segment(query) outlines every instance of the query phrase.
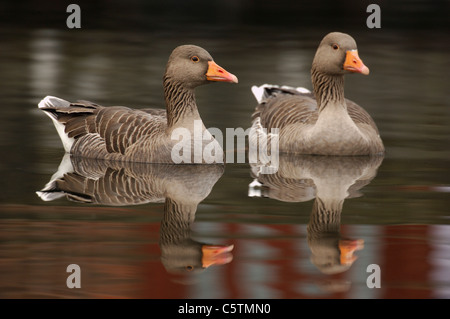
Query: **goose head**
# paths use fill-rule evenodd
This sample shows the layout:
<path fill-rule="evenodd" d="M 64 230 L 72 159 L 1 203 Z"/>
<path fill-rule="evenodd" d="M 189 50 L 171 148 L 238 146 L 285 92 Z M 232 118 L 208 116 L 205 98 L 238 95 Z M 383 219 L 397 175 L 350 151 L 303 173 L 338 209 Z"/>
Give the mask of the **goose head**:
<path fill-rule="evenodd" d="M 348 73 L 360 73 L 365 75 L 369 75 L 369 69 L 362 61 L 359 57 L 356 42 L 350 35 L 338 32 L 333 32 L 326 35 L 322 40 L 316 52 L 313 62 L 313 68 L 321 73 L 331 75 L 344 75 Z"/>
<path fill-rule="evenodd" d="M 181 45 L 174 49 L 171 54 L 167 63 L 165 76 L 181 84 L 186 88 L 192 89 L 201 85 L 216 81 L 223 82 L 237 83 L 238 81 L 237 77 L 215 63 L 211 55 L 204 49 L 198 46 L 192 45 Z"/>

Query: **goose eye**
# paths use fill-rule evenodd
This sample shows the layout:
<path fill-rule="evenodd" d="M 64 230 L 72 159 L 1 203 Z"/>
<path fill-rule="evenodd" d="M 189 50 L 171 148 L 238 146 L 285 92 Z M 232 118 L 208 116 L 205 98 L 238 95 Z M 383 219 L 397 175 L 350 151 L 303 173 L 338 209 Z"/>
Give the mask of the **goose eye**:
<path fill-rule="evenodd" d="M 333 44 L 332 46 L 333 50 L 338 50 L 339 49 L 339 45 L 337 44 Z"/>
<path fill-rule="evenodd" d="M 189 265 L 184 268 L 188 271 L 191 271 L 195 268 L 193 266 Z"/>
<path fill-rule="evenodd" d="M 198 56 L 192 56 L 191 58 L 191 62 L 192 61 L 196 63 L 200 61 L 200 60 Z"/>

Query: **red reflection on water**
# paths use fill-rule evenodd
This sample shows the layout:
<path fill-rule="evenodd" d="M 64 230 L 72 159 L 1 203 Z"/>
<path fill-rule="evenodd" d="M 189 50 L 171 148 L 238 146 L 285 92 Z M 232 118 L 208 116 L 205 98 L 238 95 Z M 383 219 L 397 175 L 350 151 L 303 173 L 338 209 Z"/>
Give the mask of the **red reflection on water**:
<path fill-rule="evenodd" d="M 429 243 L 429 225 L 393 225 L 391 226 L 383 226 L 383 244 L 380 258 L 383 260 L 382 273 L 382 281 L 384 284 L 382 298 L 412 298 L 416 299 L 423 298 L 433 298 L 432 287 L 429 282 L 430 274 L 432 270 L 429 255 L 432 248 Z"/>
<path fill-rule="evenodd" d="M 233 223 L 218 223 L 217 236 L 208 239 L 209 244 L 219 240 L 221 244 L 234 245 L 233 259 L 229 264 L 211 267 L 200 273 L 169 274 L 160 260 L 161 251 L 158 244 L 159 222 L 146 223 L 121 221 L 40 220 L 3 220 L 0 226 L 0 297 L 6 298 L 166 298 L 303 298 L 434 298 L 437 283 L 431 279 L 436 267 L 430 254 L 436 248 L 432 244 L 432 225 L 363 225 L 371 232 L 364 238 L 361 229 L 355 232 L 365 241 L 364 249 L 354 253 L 359 257 L 348 270 L 330 275 L 321 273 L 310 261 L 311 253 L 306 242 L 306 225 L 255 225 L 261 232 L 257 235 L 249 229 L 249 225 Z M 68 289 L 64 283 L 68 275 L 65 267 L 72 263 L 79 263 L 82 273 L 82 289 Z M 366 267 L 371 263 L 377 263 L 381 269 L 381 289 L 366 287 L 367 272 Z M 341 225 L 341 233 L 351 238 L 359 225 Z M 448 285 L 448 280 L 440 286 Z"/>

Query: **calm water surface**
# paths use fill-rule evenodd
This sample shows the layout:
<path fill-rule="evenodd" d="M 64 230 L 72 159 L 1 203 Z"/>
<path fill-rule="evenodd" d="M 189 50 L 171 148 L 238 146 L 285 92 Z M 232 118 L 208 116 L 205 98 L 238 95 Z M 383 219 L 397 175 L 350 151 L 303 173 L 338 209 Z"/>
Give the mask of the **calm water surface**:
<path fill-rule="evenodd" d="M 346 96 L 364 106 L 376 121 L 387 149 L 386 157 L 374 160 L 360 159 L 349 160 L 283 157 L 277 175 L 260 177 L 261 186 L 248 186 L 256 179 L 249 164 L 227 164 L 225 169 L 181 167 L 176 169 L 155 165 L 124 167 L 79 161 L 72 162 L 74 184 L 88 187 L 90 198 L 75 191 L 70 200 L 64 197 L 44 202 L 36 193 L 49 182 L 63 160 L 64 151 L 52 123 L 36 106 L 45 95 L 55 95 L 69 100 L 84 99 L 107 105 L 126 105 L 132 107 L 163 107 L 161 80 L 168 56 L 174 47 L 183 43 L 195 43 L 209 50 L 217 63 L 239 77 L 239 85 L 218 83 L 197 89 L 197 101 L 203 120 L 208 127 L 227 128 L 248 128 L 255 101 L 250 91 L 251 85 L 269 83 L 310 87 L 309 69 L 318 42 L 327 31 L 278 33 L 263 29 L 242 31 L 231 35 L 219 29 L 215 37 L 200 34 L 181 38 L 176 34 L 133 33 L 86 31 L 79 33 L 46 29 L 0 32 L 0 144 L 3 150 L 0 165 L 2 180 L 0 194 L 0 297 L 7 298 L 450 298 L 450 113 L 448 36 L 433 33 L 418 43 L 412 33 L 352 33 L 358 43 L 360 56 L 372 71 L 369 76 L 354 75 L 346 77 Z M 77 263 L 82 269 L 81 289 L 68 289 L 66 266 Z M 381 288 L 368 288 L 369 265 L 379 265 Z M 226 251 L 205 261 L 199 253 L 204 244 L 223 247 Z M 122 193 L 131 187 L 141 190 L 139 197 L 129 198 Z"/>

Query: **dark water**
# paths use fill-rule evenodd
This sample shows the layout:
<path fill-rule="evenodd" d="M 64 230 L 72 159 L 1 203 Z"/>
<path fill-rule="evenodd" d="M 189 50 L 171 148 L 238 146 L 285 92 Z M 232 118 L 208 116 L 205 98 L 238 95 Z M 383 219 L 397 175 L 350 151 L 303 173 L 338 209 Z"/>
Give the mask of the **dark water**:
<path fill-rule="evenodd" d="M 364 106 L 377 123 L 386 147 L 386 156 L 376 161 L 323 161 L 313 158 L 283 158 L 278 175 L 265 179 L 263 188 L 248 189 L 254 178 L 249 164 L 228 164 L 223 172 L 184 168 L 170 169 L 153 165 L 145 167 L 98 167 L 93 164 L 79 163 L 77 178 L 90 185 L 91 194 L 121 190 L 111 188 L 112 182 L 139 185 L 149 191 L 121 206 L 96 197 L 97 203 L 82 203 L 62 198 L 44 202 L 36 193 L 52 178 L 64 156 L 63 149 L 52 123 L 36 106 L 45 95 L 55 95 L 68 100 L 85 99 L 108 105 L 124 105 L 132 107 L 163 107 L 161 80 L 167 58 L 173 48 L 184 43 L 198 44 L 210 51 L 217 63 L 238 76 L 239 85 L 218 83 L 197 89 L 197 102 L 206 127 L 248 129 L 255 101 L 250 91 L 251 85 L 269 83 L 310 87 L 309 68 L 318 42 L 329 30 L 303 31 L 298 29 L 288 32 L 261 26 L 238 29 L 215 29 L 210 35 L 203 32 L 136 32 L 97 30 L 69 31 L 61 28 L 5 29 L 0 31 L 0 144 L 2 151 L 0 166 L 0 298 L 389 298 L 450 298 L 450 114 L 448 33 L 413 31 L 371 32 L 363 30 L 351 32 L 358 42 L 360 56 L 372 71 L 369 76 L 352 75 L 346 78 L 346 96 Z M 233 250 L 213 260 L 215 264 L 203 270 L 199 255 L 200 243 L 225 246 Z M 81 269 L 81 289 L 69 289 L 66 285 L 68 264 L 78 264 Z M 379 265 L 381 288 L 369 288 L 366 281 L 372 273 L 370 265 Z M 93 169 L 99 174 L 96 182 L 81 179 Z M 164 203 L 165 195 L 175 191 L 176 204 Z M 329 202 L 329 194 L 335 194 L 341 201 Z"/>

